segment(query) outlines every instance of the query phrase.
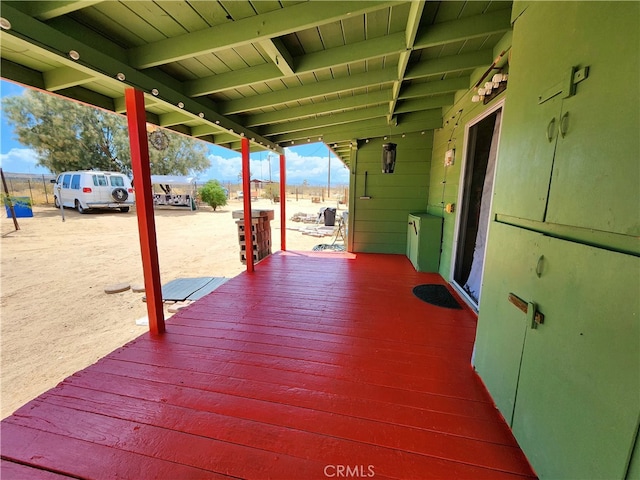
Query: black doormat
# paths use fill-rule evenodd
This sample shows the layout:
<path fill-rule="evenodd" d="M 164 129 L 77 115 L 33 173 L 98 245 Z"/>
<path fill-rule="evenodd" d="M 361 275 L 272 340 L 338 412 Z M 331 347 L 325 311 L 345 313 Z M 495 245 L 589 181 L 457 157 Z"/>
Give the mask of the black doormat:
<path fill-rule="evenodd" d="M 419 285 L 413 288 L 413 294 L 420 299 L 426 302 L 440 307 L 452 309 L 463 309 L 454 297 L 444 285 L 434 284 L 422 284 L 424 285 Z"/>

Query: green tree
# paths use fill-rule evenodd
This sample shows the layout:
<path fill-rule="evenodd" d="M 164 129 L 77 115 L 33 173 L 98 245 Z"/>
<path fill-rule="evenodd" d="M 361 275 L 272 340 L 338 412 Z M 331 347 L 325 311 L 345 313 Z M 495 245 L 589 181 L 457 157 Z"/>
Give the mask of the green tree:
<path fill-rule="evenodd" d="M 49 94 L 33 90 L 26 90 L 24 95 L 5 97 L 2 102 L 4 112 L 20 142 L 36 151 L 38 158 L 38 164 L 55 173 L 70 170 L 86 170 L 97 169 L 131 174 L 131 162 L 126 117 L 90 107 Z M 206 155 L 206 148 L 203 143 L 173 132 L 165 131 L 170 143 L 164 151 L 149 147 L 152 174 L 164 174 L 187 175 L 206 170 L 211 164 Z"/>
<path fill-rule="evenodd" d="M 199 189 L 200 198 L 212 207 L 215 212 L 218 206 L 225 206 L 227 203 L 227 195 L 223 187 L 218 180 L 209 180 L 204 186 Z"/>

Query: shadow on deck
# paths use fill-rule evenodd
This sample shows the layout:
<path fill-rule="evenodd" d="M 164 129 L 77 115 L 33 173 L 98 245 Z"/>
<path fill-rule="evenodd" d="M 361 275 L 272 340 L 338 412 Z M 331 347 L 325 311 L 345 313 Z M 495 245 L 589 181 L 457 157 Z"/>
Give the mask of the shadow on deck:
<path fill-rule="evenodd" d="M 451 310 L 429 305 L 412 296 L 412 286 L 423 283 L 444 283 L 440 276 L 415 272 L 406 257 L 394 255 L 287 252 L 273 255 L 259 264 L 254 274 L 243 273 L 168 320 L 166 334 L 155 338 L 146 333 L 30 402 L 2 422 L 2 478 L 228 478 L 322 479 L 326 478 L 469 479 L 511 479 L 535 476 L 524 456 L 469 363 L 477 324 L 473 313 L 467 309 Z"/>

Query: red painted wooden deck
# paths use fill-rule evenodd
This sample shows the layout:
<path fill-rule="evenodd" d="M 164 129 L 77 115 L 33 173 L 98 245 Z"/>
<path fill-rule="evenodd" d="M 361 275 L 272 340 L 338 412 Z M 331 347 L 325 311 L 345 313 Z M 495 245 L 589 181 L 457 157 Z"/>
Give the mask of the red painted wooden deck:
<path fill-rule="evenodd" d="M 477 324 L 470 310 L 450 310 L 429 305 L 412 296 L 412 286 L 423 283 L 445 283 L 438 275 L 416 273 L 404 256 L 363 254 L 316 254 L 289 252 L 273 255 L 259 264 L 253 274 L 243 273 L 168 321 L 166 335 L 155 338 L 146 333 L 27 404 L 2 422 L 1 478 L 125 478 L 129 479 L 240 478 L 311 479 L 341 478 L 452 479 L 513 479 L 535 476 L 469 363 Z"/>

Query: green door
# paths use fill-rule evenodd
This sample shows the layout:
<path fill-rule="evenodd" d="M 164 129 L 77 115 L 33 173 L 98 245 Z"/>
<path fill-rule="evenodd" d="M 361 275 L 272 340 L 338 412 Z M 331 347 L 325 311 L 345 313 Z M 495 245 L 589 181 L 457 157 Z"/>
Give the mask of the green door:
<path fill-rule="evenodd" d="M 524 299 L 537 302 L 540 310 L 545 316 L 544 324 L 527 331 L 523 354 L 512 426 L 515 435 L 541 478 L 624 478 L 634 441 L 640 413 L 640 299 L 640 258 L 552 238 L 540 238 L 540 252 L 544 255 L 540 278 L 535 277 L 531 290 Z"/>
<path fill-rule="evenodd" d="M 479 307 L 479 314 L 475 348 L 474 365 L 482 378 L 496 404 L 508 423 L 511 423 L 515 403 L 522 352 L 527 332 L 526 315 L 508 301 L 510 292 L 520 297 L 530 294 L 535 278 L 535 271 L 539 257 L 539 243 L 544 237 L 540 234 L 494 222 L 490 228 L 485 264 L 491 267 L 485 269 L 483 280 L 483 292 Z"/>
<path fill-rule="evenodd" d="M 640 235 L 640 219 L 638 202 L 640 186 L 640 109 L 638 102 L 640 87 L 640 2 L 580 2 L 580 9 L 572 9 L 566 30 L 575 25 L 565 60 L 566 65 L 589 66 L 588 78 L 577 85 L 577 94 L 562 101 L 563 136 L 558 137 L 548 206 L 547 222 L 636 236 Z"/>
<path fill-rule="evenodd" d="M 561 110 L 561 99 L 558 94 L 548 100 L 540 104 L 539 97 L 550 91 L 561 82 L 565 70 L 571 66 L 564 62 L 562 52 L 558 50 L 557 32 L 563 32 L 565 19 L 556 15 L 548 16 L 533 4 L 516 22 L 510 54 L 510 70 L 504 112 L 494 192 L 493 208 L 496 213 L 540 221 L 544 219 L 559 119 Z M 548 34 L 540 35 L 541 25 Z"/>
<path fill-rule="evenodd" d="M 418 270 L 419 267 L 418 262 L 418 252 L 420 221 L 420 217 L 416 215 L 409 214 L 408 218 L 407 241 L 407 247 L 406 254 L 412 263 L 415 269 Z"/>

